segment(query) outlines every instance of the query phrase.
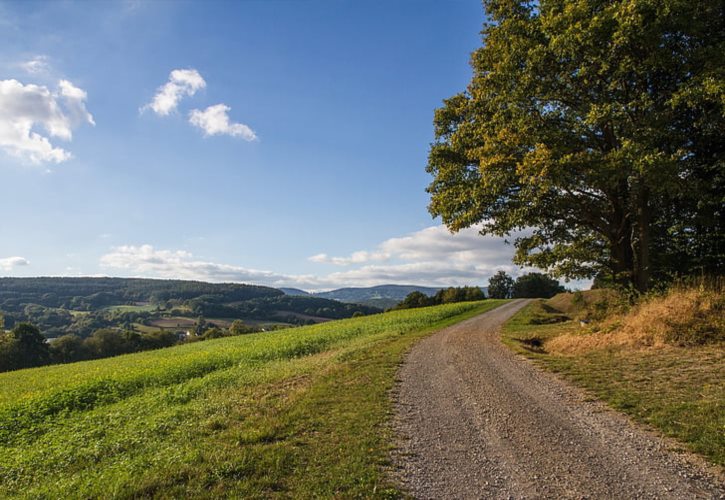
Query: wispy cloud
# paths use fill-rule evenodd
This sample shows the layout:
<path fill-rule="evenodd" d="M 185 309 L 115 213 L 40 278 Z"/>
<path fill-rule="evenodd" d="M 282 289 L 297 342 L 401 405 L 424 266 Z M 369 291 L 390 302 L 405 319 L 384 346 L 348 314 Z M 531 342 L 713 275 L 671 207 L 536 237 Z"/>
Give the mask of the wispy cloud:
<path fill-rule="evenodd" d="M 49 58 L 44 55 L 37 55 L 26 61 L 21 62 L 19 65 L 24 71 L 32 75 L 46 74 L 50 72 L 50 67 Z"/>
<path fill-rule="evenodd" d="M 331 257 L 324 253 L 315 255 L 308 259 L 314 262 L 346 266 L 353 264 L 361 264 L 377 261 L 440 262 L 463 264 L 484 263 L 506 263 L 511 261 L 512 249 L 502 238 L 480 235 L 480 227 L 473 227 L 461 230 L 457 233 L 451 233 L 445 226 L 439 225 L 426 228 L 401 237 L 390 238 L 379 244 L 376 249 L 370 251 L 362 250 L 343 257 Z"/>
<path fill-rule="evenodd" d="M 52 144 L 48 137 L 54 137 L 67 141 L 72 140 L 72 130 L 83 123 L 95 125 L 93 117 L 86 108 L 87 93 L 66 80 L 59 81 L 57 90 L 52 91 L 45 86 L 32 84 L 25 84 L 13 79 L 0 81 L 0 148 L 8 154 L 36 164 L 48 162 L 60 163 L 72 157 L 71 153 Z M 37 126 L 45 130 L 47 137 L 36 131 Z"/>
<path fill-rule="evenodd" d="M 176 110 L 181 99 L 186 96 L 193 96 L 197 91 L 206 87 L 206 82 L 199 72 L 195 69 L 174 69 L 170 74 L 168 82 L 158 88 L 151 102 L 142 107 L 141 112 L 150 109 L 160 116 L 166 116 Z"/>
<path fill-rule="evenodd" d="M 381 243 L 375 250 L 355 252 L 346 257 L 330 257 L 323 253 L 310 258 L 313 262 L 347 266 L 346 270 L 322 274 L 283 274 L 202 260 L 183 250 L 161 250 L 149 245 L 117 247 L 101 258 L 101 266 L 107 269 L 119 269 L 136 276 L 195 279 L 207 281 L 228 281 L 254 283 L 277 287 L 289 286 L 312 290 L 319 290 L 350 286 L 370 286 L 391 283 L 440 286 L 485 285 L 489 277 L 499 270 L 504 270 L 515 276 L 522 272 L 511 263 L 512 248 L 500 238 L 481 237 L 475 228 L 451 235 L 443 226 L 435 226 L 397 238 L 392 238 Z"/>
<path fill-rule="evenodd" d="M 204 110 L 195 109 L 190 112 L 189 117 L 189 123 L 199 128 L 203 131 L 205 136 L 218 135 L 227 135 L 241 138 L 247 141 L 252 141 L 257 140 L 256 133 L 248 126 L 241 123 L 235 123 L 230 120 L 228 113 L 231 108 L 224 104 L 217 104 L 208 107 Z"/>
<path fill-rule="evenodd" d="M 354 264 L 366 263 L 372 261 L 382 261 L 390 259 L 390 254 L 383 252 L 356 251 L 346 257 L 332 257 L 325 253 L 316 254 L 308 258 L 308 260 L 318 263 L 325 263 L 343 266 L 348 266 Z"/>
<path fill-rule="evenodd" d="M 443 225 L 430 227 L 399 237 L 391 238 L 382 242 L 373 250 L 361 250 L 344 257 L 331 257 L 325 254 L 319 254 L 309 258 L 315 262 L 344 266 L 360 266 L 354 269 L 327 274 L 326 281 L 367 286 L 391 282 L 438 286 L 483 285 L 498 269 L 516 275 L 522 271 L 510 262 L 514 249 L 502 238 L 480 235 L 478 227 L 469 228 L 453 234 Z"/>
<path fill-rule="evenodd" d="M 100 261 L 101 267 L 108 269 L 123 269 L 141 276 L 164 278 L 195 279 L 216 282 L 224 281 L 243 282 L 250 282 L 276 286 L 283 286 L 290 283 L 296 283 L 300 280 L 310 282 L 315 280 L 311 277 L 289 276 L 267 271 L 256 270 L 228 264 L 222 264 L 196 259 L 191 253 L 181 250 L 169 250 L 157 249 L 150 245 L 125 245 L 113 248 L 111 252 L 101 257 Z"/>
<path fill-rule="evenodd" d="M 16 256 L 12 256 L 14 257 L 0 258 L 0 270 L 6 271 L 10 271 L 17 267 L 26 266 L 30 265 L 30 262 L 26 259 L 22 257 Z"/>

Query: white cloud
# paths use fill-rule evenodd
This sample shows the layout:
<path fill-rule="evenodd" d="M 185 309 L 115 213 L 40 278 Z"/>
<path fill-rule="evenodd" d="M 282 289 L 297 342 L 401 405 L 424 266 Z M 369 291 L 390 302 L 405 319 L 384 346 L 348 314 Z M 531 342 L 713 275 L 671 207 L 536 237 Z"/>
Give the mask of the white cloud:
<path fill-rule="evenodd" d="M 316 255 L 311 256 L 308 260 L 318 263 L 326 263 L 345 266 L 364 263 L 372 261 L 383 261 L 390 258 L 390 254 L 382 252 L 357 251 L 346 257 L 333 257 L 329 256 L 325 253 L 321 253 Z"/>
<path fill-rule="evenodd" d="M 86 122 L 95 126 L 95 122 L 93 117 L 88 111 L 85 105 L 87 97 L 87 93 L 83 90 L 75 86 L 70 82 L 66 80 L 59 80 L 59 93 L 60 99 L 64 102 L 66 111 L 68 113 L 71 123 L 81 123 Z"/>
<path fill-rule="evenodd" d="M 101 257 L 100 264 L 105 268 L 125 269 L 141 276 L 164 278 L 195 279 L 216 282 L 225 281 L 248 282 L 261 283 L 276 286 L 281 286 L 297 278 L 266 271 L 255 270 L 232 265 L 209 262 L 195 259 L 191 253 L 181 250 L 158 250 L 150 245 L 126 245 L 113 248 L 111 252 Z"/>
<path fill-rule="evenodd" d="M 166 116 L 175 111 L 181 99 L 185 96 L 193 96 L 197 91 L 206 87 L 206 82 L 197 70 L 193 69 L 174 69 L 170 74 L 168 82 L 157 89 L 157 92 L 151 102 L 141 108 L 141 111 L 150 109 L 160 116 Z"/>
<path fill-rule="evenodd" d="M 355 269 L 332 273 L 325 277 L 328 281 L 366 286 L 388 283 L 441 286 L 485 285 L 489 277 L 499 270 L 504 270 L 515 277 L 525 271 L 512 264 L 513 247 L 507 244 L 503 238 L 479 235 L 480 227 L 472 227 L 453 234 L 445 226 L 439 225 L 426 228 L 401 237 L 385 240 L 372 251 L 357 251 L 346 257 L 330 257 L 323 254 L 311 257 L 312 261 L 338 265 L 367 264 Z"/>
<path fill-rule="evenodd" d="M 22 257 L 14 256 L 15 257 L 0 258 L 0 269 L 4 271 L 11 271 L 14 267 L 27 266 L 31 263 L 28 260 Z"/>
<path fill-rule="evenodd" d="M 216 282 L 225 281 L 253 283 L 277 287 L 294 287 L 310 290 L 322 290 L 350 286 L 369 286 L 392 283 L 403 284 L 441 286 L 484 285 L 496 271 L 503 270 L 515 276 L 523 272 L 511 263 L 513 249 L 500 238 L 481 237 L 475 228 L 451 235 L 444 227 L 435 226 L 398 238 L 387 239 L 373 251 L 358 251 L 347 257 L 330 257 L 323 253 L 309 258 L 314 262 L 350 266 L 347 270 L 319 275 L 281 274 L 269 271 L 250 269 L 234 265 L 216 263 L 197 259 L 191 253 L 180 250 L 159 250 L 149 245 L 117 247 L 101 258 L 102 268 L 123 269 L 137 276 L 193 279 Z"/>
<path fill-rule="evenodd" d="M 50 66 L 49 61 L 47 56 L 43 55 L 38 55 L 27 61 L 20 63 L 20 67 L 26 72 L 32 75 L 44 74 L 50 72 Z"/>
<path fill-rule="evenodd" d="M 59 80 L 58 91 L 52 92 L 45 86 L 30 84 L 26 85 L 14 79 L 0 81 L 0 148 L 11 155 L 37 164 L 45 162 L 61 163 L 72 157 L 71 153 L 52 144 L 47 136 L 43 135 L 37 131 L 38 126 L 44 129 L 48 136 L 68 141 L 72 139 L 72 130 L 83 123 L 95 124 L 92 116 L 85 108 L 86 92 L 66 80 Z"/>
<path fill-rule="evenodd" d="M 195 109 L 190 112 L 189 117 L 189 123 L 203 130 L 205 136 L 218 135 L 228 135 L 242 138 L 247 141 L 253 141 L 257 139 L 255 132 L 248 126 L 240 123 L 231 122 L 227 112 L 232 108 L 224 104 L 216 104 L 208 107 L 204 110 Z"/>
<path fill-rule="evenodd" d="M 473 227 L 461 230 L 457 233 L 452 233 L 443 225 L 426 228 L 402 237 L 392 238 L 383 242 L 373 251 L 356 251 L 346 257 L 331 257 L 324 253 L 315 255 L 308 259 L 314 262 L 341 265 L 360 264 L 376 261 L 395 260 L 421 262 L 436 262 L 443 261 L 462 264 L 499 262 L 500 263 L 510 263 L 513 248 L 501 238 L 480 235 L 480 227 Z"/>

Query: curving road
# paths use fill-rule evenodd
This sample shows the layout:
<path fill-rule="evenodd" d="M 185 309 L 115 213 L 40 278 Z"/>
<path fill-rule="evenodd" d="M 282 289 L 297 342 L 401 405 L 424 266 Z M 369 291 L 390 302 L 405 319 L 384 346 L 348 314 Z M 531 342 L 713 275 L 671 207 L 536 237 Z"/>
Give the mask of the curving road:
<path fill-rule="evenodd" d="M 647 498 L 670 499 L 725 498 L 725 490 L 720 473 L 692 455 L 675 452 L 671 443 L 634 424 L 626 417 L 608 409 L 603 404 L 584 400 L 583 393 L 510 351 L 499 340 L 500 325 L 528 301 L 516 301 L 441 331 L 417 344 L 411 351 L 400 371 L 395 397 L 396 403 L 395 431 L 400 438 L 394 458 L 395 474 L 405 491 L 417 498 Z"/>

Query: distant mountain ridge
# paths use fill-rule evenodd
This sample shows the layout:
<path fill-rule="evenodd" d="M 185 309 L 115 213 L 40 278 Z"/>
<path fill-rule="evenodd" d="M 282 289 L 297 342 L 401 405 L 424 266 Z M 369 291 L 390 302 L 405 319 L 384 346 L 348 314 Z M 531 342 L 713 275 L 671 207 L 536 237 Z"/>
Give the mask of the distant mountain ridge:
<path fill-rule="evenodd" d="M 297 289 L 283 288 L 279 289 L 290 295 L 296 295 L 305 294 L 316 297 L 340 301 L 346 303 L 352 303 L 359 304 L 386 309 L 396 305 L 412 292 L 417 291 L 429 296 L 435 295 L 441 288 L 428 287 L 411 285 L 401 285 L 389 284 L 370 287 L 348 287 L 324 292 L 308 293 Z"/>
<path fill-rule="evenodd" d="M 397 285 L 391 284 L 368 287 L 352 287 L 342 288 L 326 292 L 315 293 L 314 295 L 324 298 L 333 299 L 345 302 L 351 302 L 357 300 L 364 300 L 380 298 L 403 299 L 412 292 L 417 291 L 429 296 L 433 295 L 438 292 L 441 288 L 428 287 L 409 285 Z"/>

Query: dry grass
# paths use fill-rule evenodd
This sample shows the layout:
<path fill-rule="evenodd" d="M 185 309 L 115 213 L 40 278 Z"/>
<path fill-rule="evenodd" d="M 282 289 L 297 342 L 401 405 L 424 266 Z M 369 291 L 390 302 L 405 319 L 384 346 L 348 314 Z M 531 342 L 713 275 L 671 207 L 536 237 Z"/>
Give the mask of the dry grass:
<path fill-rule="evenodd" d="M 571 333 L 559 336 L 547 342 L 546 349 L 551 352 L 562 354 L 573 354 L 608 348 L 648 349 L 669 346 L 683 347 L 716 343 L 725 341 L 725 298 L 719 290 L 702 287 L 675 288 L 662 296 L 649 298 L 636 306 L 627 313 L 610 317 L 582 333 Z"/>
<path fill-rule="evenodd" d="M 579 321 L 548 322 L 547 315 L 558 321 L 562 313 L 552 308 L 551 301 L 531 303 L 508 321 L 503 330 L 503 343 L 544 367 L 560 374 L 613 407 L 657 428 L 667 435 L 679 439 L 691 449 L 706 456 L 716 464 L 725 465 L 725 377 L 725 341 L 723 337 L 723 287 L 713 287 L 708 290 L 696 288 L 676 290 L 666 295 L 649 299 L 626 314 L 620 313 L 594 327 L 580 328 Z"/>
<path fill-rule="evenodd" d="M 621 298 L 615 290 L 611 289 L 596 289 L 580 292 L 567 292 L 558 294 L 544 302 L 544 303 L 560 312 L 579 319 L 585 318 L 597 315 L 601 309 L 607 309 L 620 302 Z"/>

